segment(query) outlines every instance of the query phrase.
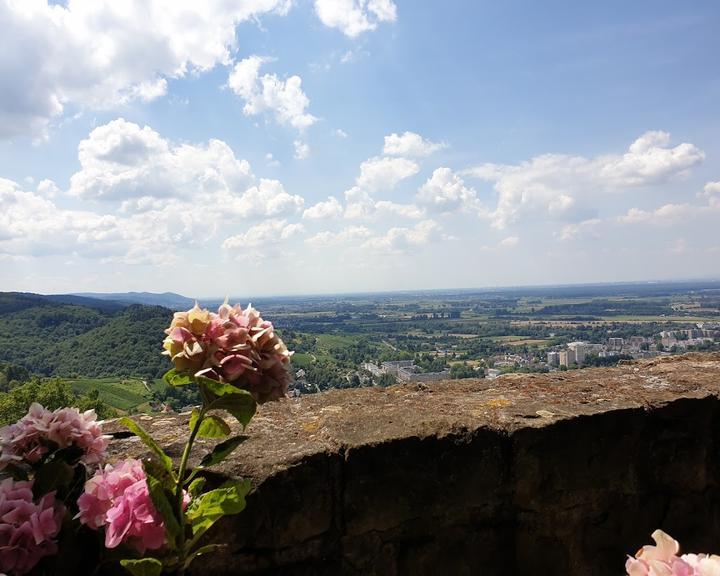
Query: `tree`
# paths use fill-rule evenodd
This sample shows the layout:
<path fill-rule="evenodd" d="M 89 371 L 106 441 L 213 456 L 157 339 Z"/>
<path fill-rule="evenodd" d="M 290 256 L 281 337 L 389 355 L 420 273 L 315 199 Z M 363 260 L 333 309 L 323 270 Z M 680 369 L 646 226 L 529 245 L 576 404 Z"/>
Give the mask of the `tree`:
<path fill-rule="evenodd" d="M 116 415 L 115 411 L 99 399 L 99 393 L 95 390 L 87 395 L 75 395 L 68 384 L 56 379 L 49 379 L 43 380 L 33 379 L 29 383 L 16 387 L 6 394 L 0 396 L 0 424 L 8 424 L 16 421 L 26 414 L 31 404 L 37 402 L 51 410 L 59 408 L 73 406 L 83 411 L 89 409 L 95 409 L 101 419 L 111 417 Z"/>
<path fill-rule="evenodd" d="M 472 378 L 479 377 L 477 372 L 470 366 L 464 363 L 459 363 L 457 364 L 453 364 L 450 369 L 450 378 L 455 379 L 459 379 Z"/>
<path fill-rule="evenodd" d="M 395 384 L 397 380 L 396 377 L 390 374 L 385 373 L 380 375 L 377 382 L 378 386 L 386 387 Z"/>

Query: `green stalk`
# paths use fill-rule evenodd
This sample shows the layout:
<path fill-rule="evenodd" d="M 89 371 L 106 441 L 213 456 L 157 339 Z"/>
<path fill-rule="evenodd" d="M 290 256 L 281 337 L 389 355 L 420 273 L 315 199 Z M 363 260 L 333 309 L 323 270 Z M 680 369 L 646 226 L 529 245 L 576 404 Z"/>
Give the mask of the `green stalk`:
<path fill-rule="evenodd" d="M 183 508 L 183 489 L 189 457 L 196 437 L 205 414 L 205 404 L 204 402 L 194 426 L 191 430 L 190 435 L 186 444 L 181 458 L 177 481 L 175 497 L 176 497 L 176 507 L 178 520 L 181 526 L 180 535 L 178 546 L 180 553 L 180 568 L 178 572 L 178 576 L 183 576 L 185 572 L 185 566 L 186 554 L 185 545 L 186 541 L 185 524 L 184 520 L 185 516 Z"/>

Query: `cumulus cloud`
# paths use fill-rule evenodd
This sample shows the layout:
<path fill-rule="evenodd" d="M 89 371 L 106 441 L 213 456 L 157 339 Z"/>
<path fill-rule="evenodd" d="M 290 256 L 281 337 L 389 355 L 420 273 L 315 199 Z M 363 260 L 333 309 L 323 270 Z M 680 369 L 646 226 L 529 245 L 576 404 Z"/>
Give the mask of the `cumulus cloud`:
<path fill-rule="evenodd" d="M 706 198 L 711 205 L 718 204 L 720 205 L 720 180 L 715 182 L 709 182 L 705 185 L 701 196 Z"/>
<path fill-rule="evenodd" d="M 52 252 L 56 250 L 64 250 L 69 240 L 75 240 L 82 231 L 99 224 L 98 219 L 91 213 L 75 211 L 59 211 L 53 202 L 39 194 L 23 190 L 20 185 L 13 181 L 0 178 L 0 202 L 3 208 L 0 218 L 0 252 L 17 255 Z"/>
<path fill-rule="evenodd" d="M 228 64 L 235 45 L 235 27 L 239 23 L 269 12 L 286 13 L 290 5 L 289 0 L 246 0 L 242 2 L 211 0 L 200 2 L 149 0 L 142 2 L 117 2 L 110 0 L 74 0 L 65 5 L 40 0 L 0 2 L 0 106 L 0 137 L 43 133 L 51 120 L 61 115 L 67 106 L 106 108 L 137 100 L 152 100 L 167 93 L 168 79 L 183 77 L 191 72 L 209 70 L 217 64 Z"/>
<path fill-rule="evenodd" d="M 222 249 L 229 251 L 236 251 L 236 256 L 242 259 L 256 259 L 274 254 L 278 247 L 286 241 L 304 232 L 303 224 L 296 223 L 289 223 L 283 219 L 271 219 L 252 226 L 244 233 L 228 237 L 222 242 Z"/>
<path fill-rule="evenodd" d="M 223 206 L 224 210 L 242 217 L 261 216 L 265 217 L 296 213 L 302 210 L 304 206 L 304 200 L 301 196 L 288 194 L 280 181 L 268 179 L 261 179 L 258 185 L 250 187 L 237 200 L 231 199 Z"/>
<path fill-rule="evenodd" d="M 418 164 L 411 160 L 403 158 L 375 157 L 363 162 L 360 167 L 360 174 L 356 181 L 356 185 L 361 189 L 371 193 L 381 191 L 387 191 L 391 190 L 400 182 L 418 173 L 419 169 Z"/>
<path fill-rule="evenodd" d="M 210 140 L 206 145 L 173 144 L 149 127 L 143 127 L 120 118 L 94 129 L 87 138 L 80 142 L 78 152 L 81 169 L 70 178 L 70 194 L 84 198 L 103 200 L 119 200 L 137 197 L 176 197 L 191 198 L 200 193 L 222 190 L 243 190 L 252 178 L 250 166 L 246 160 L 237 159 L 228 145 L 220 140 Z"/>
<path fill-rule="evenodd" d="M 626 213 L 616 219 L 621 224 L 641 224 L 646 223 L 660 225 L 673 225 L 691 221 L 697 218 L 705 216 L 717 217 L 720 213 L 720 182 L 708 182 L 704 187 L 703 192 L 697 195 L 706 201 L 706 204 L 676 203 L 668 203 L 651 210 L 644 210 L 637 208 L 630 208 Z"/>
<path fill-rule="evenodd" d="M 310 154 L 310 148 L 308 144 L 300 140 L 295 140 L 293 144 L 294 144 L 294 158 L 299 160 L 303 160 L 308 158 Z"/>
<path fill-rule="evenodd" d="M 319 18 L 326 26 L 338 29 L 348 36 L 354 38 L 365 32 L 374 30 L 380 22 L 395 22 L 397 15 L 397 8 L 392 0 L 315 0 L 315 11 Z"/>
<path fill-rule="evenodd" d="M 302 230 L 302 225 L 281 220 L 303 212 L 305 202 L 301 196 L 288 193 L 279 180 L 254 178 L 247 161 L 237 158 L 226 143 L 216 140 L 200 144 L 174 144 L 150 128 L 119 119 L 95 129 L 78 147 L 81 169 L 71 177 L 69 191 L 63 191 L 51 180 L 42 180 L 35 191 L 24 190 L 12 181 L 2 181 L 3 214 L 0 218 L 1 253 L 13 255 L 41 256 L 46 253 L 70 254 L 128 263 L 172 263 L 186 248 L 206 246 L 229 228 L 243 221 L 250 225 L 259 219 L 284 222 L 280 237 L 285 238 Z M 68 196 L 87 200 L 84 210 L 72 210 L 62 207 Z M 261 237 L 262 224 L 260 229 L 250 229 L 248 239 Z"/>
<path fill-rule="evenodd" d="M 501 247 L 510 248 L 517 246 L 519 243 L 519 237 L 515 236 L 510 236 L 503 239 L 499 242 L 499 246 Z"/>
<path fill-rule="evenodd" d="M 669 203 L 652 210 L 644 210 L 636 208 L 632 208 L 624 215 L 617 218 L 618 222 L 622 224 L 637 224 L 646 223 L 658 225 L 673 225 L 682 223 L 706 215 L 718 214 L 720 208 L 720 204 L 716 205 L 712 204 L 706 205 L 695 205 L 687 203 L 679 204 Z"/>
<path fill-rule="evenodd" d="M 372 235 L 371 230 L 363 226 L 350 226 L 344 228 L 338 232 L 324 231 L 320 232 L 305 240 L 306 243 L 315 247 L 332 247 L 357 241 L 366 239 Z"/>
<path fill-rule="evenodd" d="M 371 238 L 364 243 L 363 247 L 382 252 L 401 252 L 415 248 L 429 243 L 431 240 L 439 235 L 440 227 L 437 223 L 431 220 L 425 220 L 418 223 L 413 228 L 401 227 L 394 227 L 390 229 L 383 235 Z"/>
<path fill-rule="evenodd" d="M 443 143 L 436 143 L 425 139 L 417 133 L 407 131 L 400 135 L 393 133 L 384 138 L 384 155 L 420 157 L 428 156 L 448 146 Z"/>
<path fill-rule="evenodd" d="M 345 214 L 346 218 L 357 218 L 366 217 L 374 213 L 376 209 L 376 204 L 371 195 L 381 191 L 390 192 L 402 181 L 418 173 L 420 167 L 413 161 L 405 158 L 375 157 L 369 159 L 361 164 L 359 175 L 354 186 L 345 192 L 346 207 Z"/>
<path fill-rule="evenodd" d="M 688 170 L 704 160 L 704 153 L 692 144 L 682 143 L 674 147 L 670 147 L 670 136 L 667 132 L 654 131 L 646 133 L 632 143 L 625 153 L 603 155 L 592 158 L 554 154 L 545 154 L 516 165 L 485 164 L 466 170 L 463 174 L 493 183 L 498 196 L 497 207 L 491 216 L 494 227 L 503 228 L 528 213 L 544 213 L 552 218 L 578 221 L 590 219 L 593 211 L 588 205 L 588 198 L 595 194 L 619 193 L 629 188 L 653 185 L 687 174 Z"/>
<path fill-rule="evenodd" d="M 255 55 L 242 60 L 235 65 L 228 79 L 228 85 L 231 90 L 244 101 L 243 113 L 248 116 L 260 115 L 270 111 L 278 123 L 284 125 L 290 125 L 301 131 L 315 123 L 317 119 L 307 111 L 310 101 L 302 89 L 302 79 L 296 75 L 291 76 L 284 81 L 274 74 L 266 74 L 260 75 L 260 67 L 269 60 Z"/>
<path fill-rule="evenodd" d="M 343 212 L 342 204 L 333 196 L 329 196 L 327 200 L 319 202 L 305 210 L 303 214 L 303 218 L 308 219 L 321 219 L 336 218 L 341 216 Z"/>
<path fill-rule="evenodd" d="M 424 209 L 413 204 L 404 204 L 387 201 L 379 201 L 374 204 L 374 209 L 381 213 L 383 212 L 402 217 L 412 219 L 419 219 L 424 217 L 426 213 Z"/>
<path fill-rule="evenodd" d="M 352 219 L 364 218 L 370 216 L 375 212 L 375 202 L 371 196 L 364 190 L 356 186 L 344 192 L 346 205 L 344 214 L 345 218 Z"/>
<path fill-rule="evenodd" d="M 598 227 L 603 223 L 601 219 L 593 218 L 581 222 L 568 224 L 562 227 L 560 231 L 554 235 L 560 240 L 563 241 L 577 240 L 581 238 L 590 237 L 596 238 L 599 236 L 598 231 Z"/>
<path fill-rule="evenodd" d="M 14 182 L 0 179 L 0 200 L 4 208 L 0 221 L 0 253 L 38 257 L 56 254 L 75 254 L 83 257 L 136 264 L 149 263 L 155 264 L 172 263 L 177 257 L 173 250 L 176 246 L 203 241 L 214 229 L 205 222 L 202 214 L 194 213 L 172 201 L 165 203 L 162 209 L 127 215 L 117 215 L 80 210 L 65 209 L 54 202 L 35 193 L 23 190 Z"/>
<path fill-rule="evenodd" d="M 475 190 L 466 186 L 463 180 L 449 168 L 443 167 L 436 169 L 428 180 L 419 188 L 416 197 L 418 203 L 438 212 L 452 212 L 460 210 L 471 211 L 481 211 L 482 207 L 479 201 Z"/>

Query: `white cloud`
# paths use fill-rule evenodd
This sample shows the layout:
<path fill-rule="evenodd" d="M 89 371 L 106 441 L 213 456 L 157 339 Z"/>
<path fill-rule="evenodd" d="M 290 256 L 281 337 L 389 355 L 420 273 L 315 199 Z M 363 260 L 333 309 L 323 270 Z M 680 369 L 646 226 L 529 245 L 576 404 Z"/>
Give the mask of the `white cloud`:
<path fill-rule="evenodd" d="M 448 146 L 443 143 L 436 143 L 425 139 L 417 133 L 407 131 L 400 135 L 395 133 L 385 136 L 383 153 L 387 155 L 402 156 L 421 157 L 428 156 Z"/>
<path fill-rule="evenodd" d="M 372 215 L 375 211 L 375 202 L 367 192 L 356 186 L 344 192 L 346 204 L 345 211 L 345 218 L 352 219 L 363 218 Z"/>
<path fill-rule="evenodd" d="M 392 190 L 399 182 L 418 173 L 420 167 L 414 161 L 403 158 L 375 157 L 363 162 L 360 167 L 360 174 L 356 180 L 356 185 L 360 188 L 370 193 Z"/>
<path fill-rule="evenodd" d="M 348 138 L 348 134 L 343 130 L 338 128 L 338 129 L 335 130 L 335 134 L 338 138 L 342 139 L 346 139 Z"/>
<path fill-rule="evenodd" d="M 250 187 L 239 199 L 229 199 L 222 209 L 242 217 L 261 216 L 266 217 L 299 212 L 304 208 L 304 199 L 297 195 L 291 195 L 285 191 L 283 185 L 278 180 L 261 179 L 259 185 Z"/>
<path fill-rule="evenodd" d="M 438 212 L 450 212 L 459 210 L 472 211 L 481 211 L 482 207 L 479 201 L 475 190 L 467 187 L 462 179 L 450 169 L 445 167 L 435 169 L 433 174 L 418 190 L 416 197 L 418 203 Z"/>
<path fill-rule="evenodd" d="M 375 202 L 371 195 L 381 191 L 392 191 L 401 181 L 418 173 L 420 167 L 414 161 L 403 158 L 375 157 L 363 162 L 360 167 L 360 174 L 356 179 L 356 185 L 345 191 L 346 208 L 345 213 L 345 218 L 360 218 L 369 216 L 375 212 Z"/>
<path fill-rule="evenodd" d="M 50 199 L 57 197 L 61 193 L 60 189 L 54 181 L 48 179 L 44 179 L 38 183 L 37 189 L 37 193 L 43 197 Z"/>
<path fill-rule="evenodd" d="M 630 208 L 627 213 L 617 218 L 619 224 L 641 224 L 646 223 L 658 225 L 675 225 L 689 222 L 704 216 L 717 217 L 720 213 L 720 182 L 708 182 L 704 187 L 703 192 L 699 193 L 698 197 L 705 199 L 708 204 L 668 203 L 652 210 L 644 210 L 637 208 Z"/>
<path fill-rule="evenodd" d="M 255 180 L 246 161 L 237 159 L 226 143 L 214 140 L 206 144 L 174 144 L 151 129 L 119 119 L 97 128 L 79 146 L 81 169 L 71 177 L 70 191 L 64 193 L 52 181 L 44 180 L 37 185 L 37 192 L 24 191 L 14 181 L 2 181 L 2 215 L 0 219 L 0 252 L 11 255 L 76 254 L 83 257 L 133 264 L 150 263 L 154 264 L 173 263 L 186 248 L 208 246 L 219 234 L 245 220 L 285 217 L 303 212 L 304 199 L 285 190 L 281 182 L 270 179 Z M 88 200 L 85 210 L 69 210 L 62 205 L 69 195 Z M 280 237 L 286 238 L 301 231 L 303 225 L 284 222 Z M 250 228 L 248 239 L 259 237 L 258 229 Z"/>
<path fill-rule="evenodd" d="M 275 168 L 280 166 L 282 164 L 276 159 L 275 159 L 272 153 L 266 153 L 265 157 L 267 166 L 271 168 Z"/>
<path fill-rule="evenodd" d="M 300 140 L 293 141 L 295 153 L 294 151 L 294 158 L 300 160 L 304 160 L 308 158 L 310 154 L 310 148 L 308 144 Z"/>
<path fill-rule="evenodd" d="M 510 248 L 517 246 L 519 243 L 519 238 L 516 236 L 510 236 L 503 239 L 499 242 L 499 246 L 501 247 Z"/>
<path fill-rule="evenodd" d="M 326 26 L 339 29 L 346 35 L 353 38 L 367 31 L 374 30 L 379 22 L 395 22 L 397 15 L 397 8 L 392 0 L 315 0 L 315 11 L 320 19 Z"/>
<path fill-rule="evenodd" d="M 704 190 L 700 195 L 705 197 L 711 205 L 720 204 L 720 180 L 715 182 L 709 182 L 704 186 Z"/>
<path fill-rule="evenodd" d="M 321 219 L 336 218 L 341 216 L 343 212 L 342 204 L 333 196 L 329 196 L 327 201 L 321 201 L 306 209 L 303 214 L 303 219 Z"/>
<path fill-rule="evenodd" d="M 588 199 L 594 194 L 620 193 L 628 188 L 654 185 L 685 174 L 688 170 L 704 160 L 704 153 L 692 144 L 684 143 L 669 148 L 669 134 L 657 131 L 646 133 L 635 141 L 624 154 L 610 154 L 589 158 L 556 154 L 545 154 L 515 165 L 482 164 L 463 173 L 493 183 L 498 195 L 497 205 L 492 217 L 494 227 L 502 228 L 529 213 L 540 212 L 557 219 L 586 220 L 593 211 L 588 206 Z"/>
<path fill-rule="evenodd" d="M 566 241 L 577 240 L 581 238 L 588 237 L 596 238 L 599 237 L 597 230 L 602 223 L 602 220 L 595 218 L 580 222 L 568 224 L 562 227 L 560 231 L 554 235 L 561 241 Z"/>
<path fill-rule="evenodd" d="M 277 122 L 283 125 L 288 124 L 301 131 L 315 123 L 317 119 L 306 111 L 310 103 L 308 98 L 302 90 L 302 79 L 296 75 L 291 76 L 285 80 L 281 80 L 276 74 L 265 74 L 260 77 L 260 67 L 269 60 L 258 56 L 252 56 L 238 62 L 234 67 L 228 78 L 228 85 L 232 91 L 244 101 L 244 115 L 251 116 L 262 114 L 268 111 L 272 112 Z"/>
<path fill-rule="evenodd" d="M 305 240 L 306 243 L 315 247 L 332 247 L 365 239 L 371 236 L 372 232 L 366 227 L 362 226 L 349 226 L 336 233 L 329 231 L 322 231 Z"/>
<path fill-rule="evenodd" d="M 426 212 L 423 208 L 419 207 L 414 204 L 402 204 L 389 201 L 379 201 L 374 204 L 375 211 L 381 212 L 386 212 L 401 217 L 413 219 L 419 219 L 425 217 Z"/>
<path fill-rule="evenodd" d="M 211 140 L 205 145 L 173 144 L 147 126 L 143 127 L 120 118 L 93 130 L 88 137 L 80 142 L 78 152 L 81 169 L 70 178 L 70 194 L 85 198 L 104 200 L 121 200 L 146 196 L 158 197 L 196 198 L 198 194 L 215 192 L 244 190 L 253 178 L 247 160 L 238 160 L 227 144 L 219 140 Z"/>
<path fill-rule="evenodd" d="M 263 222 L 251 227 L 244 233 L 228 237 L 222 242 L 222 248 L 229 251 L 234 250 L 239 250 L 242 255 L 245 249 L 250 248 L 256 249 L 255 254 L 267 255 L 267 249 L 272 249 L 283 242 L 290 239 L 304 231 L 302 224 L 296 223 L 289 223 L 283 219 L 272 219 Z"/>
<path fill-rule="evenodd" d="M 52 201 L 33 193 L 21 190 L 17 184 L 8 180 L 0 180 L 0 199 L 4 208 L 0 221 L 0 253 L 38 257 L 55 254 L 75 254 L 83 257 L 127 263 L 172 263 L 176 257 L 173 251 L 179 245 L 200 241 L 213 232 L 201 215 L 179 209 L 175 202 L 165 203 L 162 211 L 150 211 L 127 216 L 96 213 L 85 210 L 70 210 L 62 208 Z"/>
<path fill-rule="evenodd" d="M 0 123 L 0 138 L 31 134 L 36 136 L 45 132 L 51 120 L 60 116 L 67 106 L 101 108 L 113 107 L 134 100 L 152 100 L 167 93 L 167 79 L 182 77 L 192 72 L 209 70 L 219 63 L 228 64 L 235 45 L 235 28 L 238 23 L 271 12 L 286 13 L 291 3 L 286 0 L 246 0 L 241 2 L 169 0 L 148 0 L 141 2 L 118 2 L 111 0 L 73 0 L 66 5 L 36 1 L 0 1 Z"/>
<path fill-rule="evenodd" d="M 661 225 L 675 225 L 704 214 L 712 210 L 713 206 L 702 206 L 687 204 L 676 204 L 670 203 L 653 210 L 647 211 L 636 208 L 630 208 L 625 215 L 618 217 L 618 222 L 622 224 L 634 224 L 647 223 Z"/>
<path fill-rule="evenodd" d="M 381 252 L 401 252 L 427 244 L 439 234 L 440 226 L 435 222 L 431 220 L 425 220 L 416 224 L 413 228 L 401 227 L 394 227 L 387 231 L 387 233 L 381 236 L 372 238 L 366 241 L 363 246 L 367 248 Z"/>

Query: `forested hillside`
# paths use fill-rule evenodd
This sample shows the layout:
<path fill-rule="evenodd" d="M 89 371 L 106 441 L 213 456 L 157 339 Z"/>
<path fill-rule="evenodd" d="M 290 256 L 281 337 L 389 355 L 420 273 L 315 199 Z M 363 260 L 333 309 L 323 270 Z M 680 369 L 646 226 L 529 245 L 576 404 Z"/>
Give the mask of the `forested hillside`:
<path fill-rule="evenodd" d="M 116 303 L 100 302 L 95 306 L 91 299 L 77 299 L 90 301 L 90 305 L 61 303 L 50 297 L 29 294 L 1 293 L 0 298 L 0 362 L 6 362 L 25 367 L 29 372 L 46 376 L 137 376 L 153 378 L 170 368 L 167 359 L 160 355 L 163 332 L 170 322 L 173 313 L 164 307 L 137 305 L 123 306 Z"/>

